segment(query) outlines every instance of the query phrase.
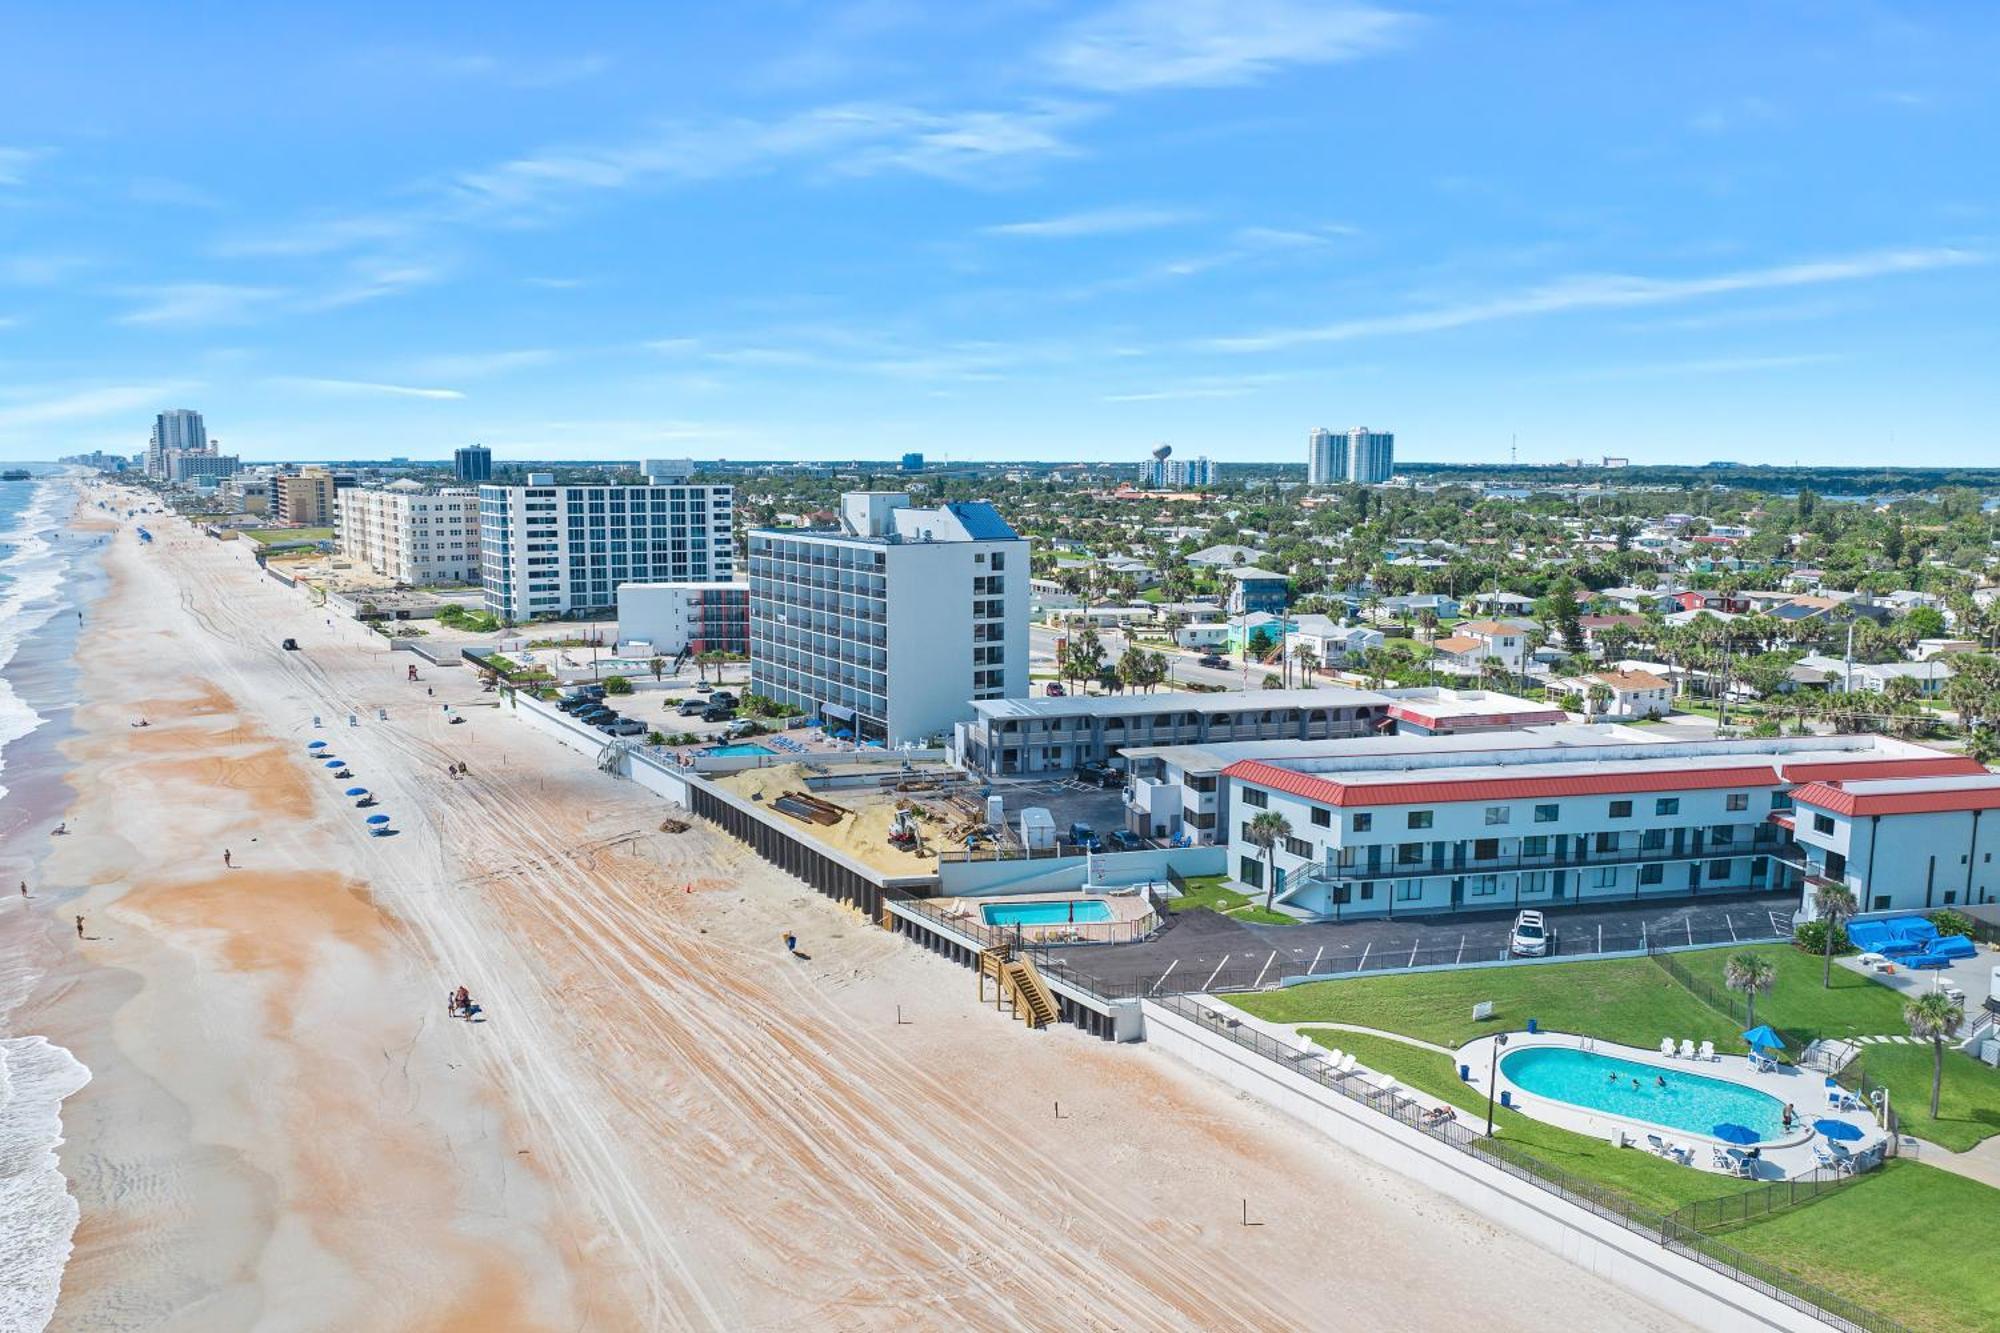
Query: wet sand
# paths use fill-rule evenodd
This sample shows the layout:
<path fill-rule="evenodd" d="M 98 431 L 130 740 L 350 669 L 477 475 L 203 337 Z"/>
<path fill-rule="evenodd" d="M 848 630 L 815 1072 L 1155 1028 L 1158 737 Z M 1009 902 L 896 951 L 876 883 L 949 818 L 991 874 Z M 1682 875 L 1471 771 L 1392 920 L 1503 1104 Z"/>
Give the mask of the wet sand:
<path fill-rule="evenodd" d="M 111 642 L 89 659 L 70 752 L 77 798 L 43 873 L 76 900 L 16 916 L 60 962 L 22 1030 L 50 1032 L 94 1072 L 66 1107 L 63 1162 L 84 1213 L 56 1328 L 1159 1328 L 1432 1327 L 1478 1319 L 1498 1329 L 1677 1327 L 1614 1288 L 1143 1047 L 1108 1047 L 1070 1029 L 1036 1033 L 975 1000 L 974 975 L 912 948 L 790 880 L 714 829 L 660 833 L 661 804 L 501 714 L 464 671 L 426 668 L 424 685 L 404 682 L 407 657 L 256 572 L 242 543 L 213 543 L 163 521 L 151 549 L 124 532 L 107 557 L 113 589 L 92 619 Z M 358 782 L 376 791 L 398 834 L 371 839 L 342 789 Z M 305 756 L 308 739 L 326 738 L 357 776 L 341 782 Z M 476 1024 L 446 1018 L 444 992 L 463 982 L 484 1010 Z M 777 944 L 786 928 L 801 936 L 798 959 Z M 1245 1198 L 1264 1227 L 1240 1225 Z"/>

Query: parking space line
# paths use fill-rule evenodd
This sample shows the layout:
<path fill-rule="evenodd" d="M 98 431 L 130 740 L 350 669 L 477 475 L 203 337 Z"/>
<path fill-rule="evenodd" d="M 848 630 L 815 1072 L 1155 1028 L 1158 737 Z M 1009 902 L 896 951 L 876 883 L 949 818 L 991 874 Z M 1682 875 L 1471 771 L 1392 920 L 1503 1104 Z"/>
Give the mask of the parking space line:
<path fill-rule="evenodd" d="M 1308 974 L 1316 974 L 1326 946 L 1321 945 L 1316 952 Z"/>
<path fill-rule="evenodd" d="M 1684 922 L 1686 930 L 1687 942 L 1691 947 L 1694 943 L 1692 932 L 1692 919 L 1691 914 Z"/>
<path fill-rule="evenodd" d="M 1168 967 L 1160 976 L 1149 990 L 1149 994 L 1156 993 L 1181 960 L 1177 957 L 1170 962 Z"/>
<path fill-rule="evenodd" d="M 1730 930 L 1732 937 L 1732 943 L 1739 942 L 1739 938 L 1733 923 L 1733 917 L 1729 914 L 1725 913 L 1725 922 Z"/>
<path fill-rule="evenodd" d="M 1253 989 L 1260 986 L 1271 964 L 1277 957 L 1277 950 L 1273 950 L 1258 974 L 1253 984 Z"/>
<path fill-rule="evenodd" d="M 1460 945 L 1454 962 L 1462 962 L 1467 941 L 1466 936 L 1462 935 Z"/>
<path fill-rule="evenodd" d="M 1203 987 L 1203 992 L 1207 991 L 1226 963 L 1231 955 L 1225 952 L 1221 961 L 1217 964 L 1215 969 L 1207 980 Z"/>
<path fill-rule="evenodd" d="M 1420 947 L 1420 936 L 1418 941 L 1413 941 L 1410 957 L 1409 966 L 1414 967 L 1415 966 Z"/>
<path fill-rule="evenodd" d="M 1357 972 L 1365 970 L 1366 962 L 1371 948 L 1372 950 L 1372 941 L 1364 942 L 1364 949 L 1356 968 Z"/>

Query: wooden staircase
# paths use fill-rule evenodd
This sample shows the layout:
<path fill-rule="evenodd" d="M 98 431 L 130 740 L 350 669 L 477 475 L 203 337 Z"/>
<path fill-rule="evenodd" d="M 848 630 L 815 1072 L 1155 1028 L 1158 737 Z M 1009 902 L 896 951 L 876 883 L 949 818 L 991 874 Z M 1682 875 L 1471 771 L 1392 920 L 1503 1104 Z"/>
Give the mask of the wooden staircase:
<path fill-rule="evenodd" d="M 1006 959 L 999 964 L 999 978 L 1013 1005 L 1014 1012 L 1032 1028 L 1045 1027 L 1057 1021 L 1059 1013 L 1055 998 L 1030 960 L 1024 957 Z"/>

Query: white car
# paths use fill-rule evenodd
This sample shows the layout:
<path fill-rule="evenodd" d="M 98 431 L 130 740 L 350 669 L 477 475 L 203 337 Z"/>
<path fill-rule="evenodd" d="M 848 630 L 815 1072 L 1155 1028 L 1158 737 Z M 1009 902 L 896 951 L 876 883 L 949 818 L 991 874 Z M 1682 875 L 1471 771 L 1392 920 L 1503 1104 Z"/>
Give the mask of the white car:
<path fill-rule="evenodd" d="M 1509 945 L 1511 955 L 1515 957 L 1543 957 L 1549 953 L 1552 936 L 1540 911 L 1524 910 L 1518 914 L 1511 933 Z"/>

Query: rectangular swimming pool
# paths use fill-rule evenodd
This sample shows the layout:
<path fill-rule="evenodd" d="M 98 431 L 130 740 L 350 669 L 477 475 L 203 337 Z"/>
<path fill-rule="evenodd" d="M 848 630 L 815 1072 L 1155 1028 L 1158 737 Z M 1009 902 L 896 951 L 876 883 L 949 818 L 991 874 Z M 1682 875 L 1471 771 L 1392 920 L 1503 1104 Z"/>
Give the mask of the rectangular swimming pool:
<path fill-rule="evenodd" d="M 748 742 L 718 745 L 705 748 L 702 752 L 705 756 L 728 757 L 771 755 L 775 752 L 764 746 Z"/>
<path fill-rule="evenodd" d="M 1012 903 L 986 903 L 980 908 L 986 925 L 999 926 L 1059 925 L 1108 922 L 1113 918 L 1109 904 L 1097 899 L 1068 899 Z"/>

